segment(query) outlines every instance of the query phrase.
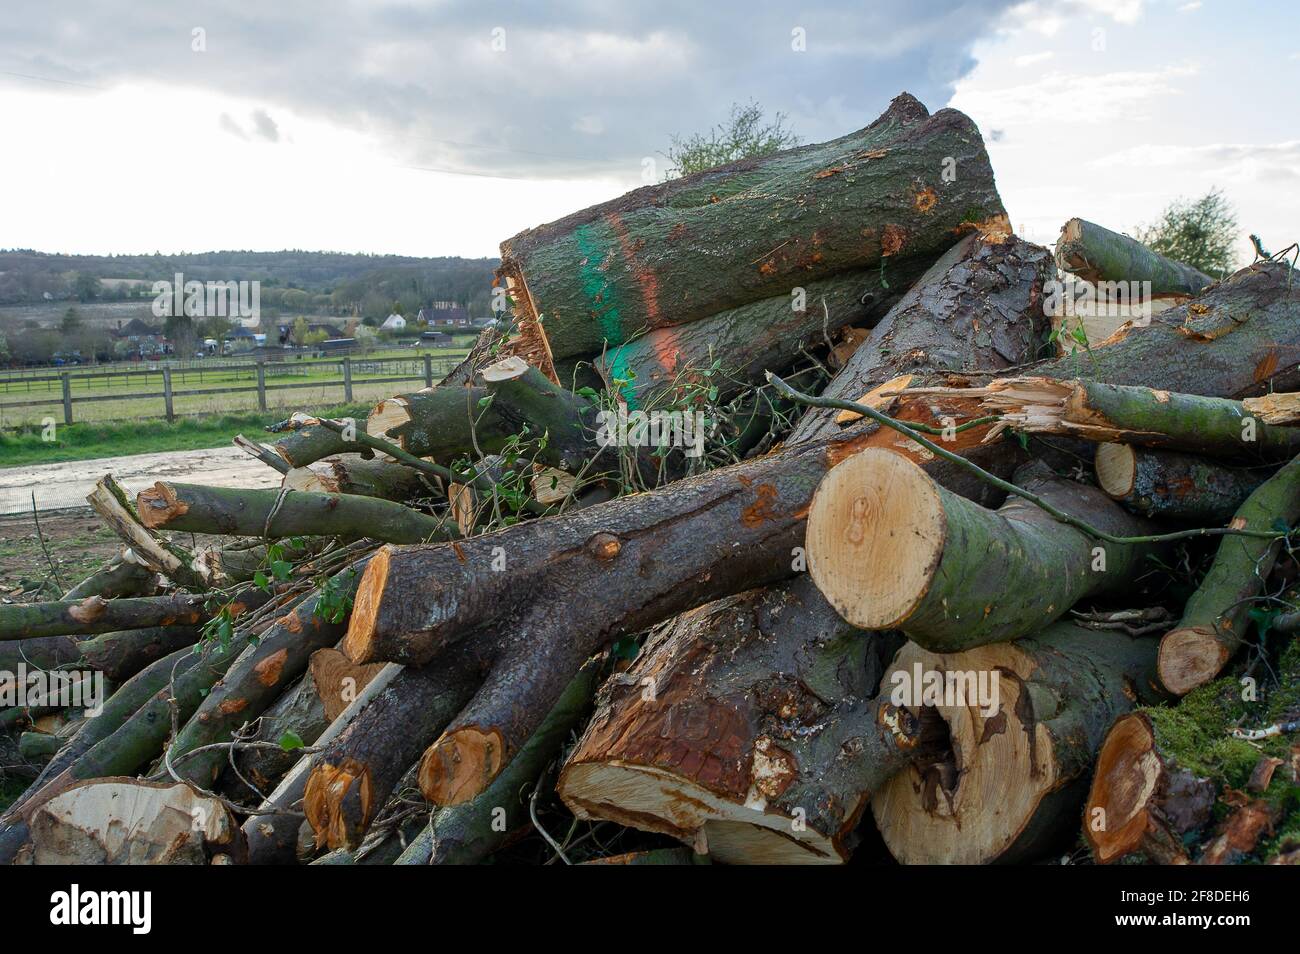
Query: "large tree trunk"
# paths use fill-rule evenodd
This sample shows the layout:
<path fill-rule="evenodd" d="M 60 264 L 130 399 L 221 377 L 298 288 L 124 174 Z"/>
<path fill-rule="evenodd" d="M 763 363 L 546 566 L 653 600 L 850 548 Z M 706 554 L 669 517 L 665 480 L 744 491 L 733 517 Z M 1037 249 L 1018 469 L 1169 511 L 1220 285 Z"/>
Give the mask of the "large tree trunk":
<path fill-rule="evenodd" d="M 931 652 L 954 652 L 1035 633 L 1062 616 L 1083 598 L 1130 587 L 1147 559 L 1162 552 L 1155 545 L 1105 543 L 1058 521 L 1035 503 L 1013 496 L 997 511 L 988 510 L 943 488 L 916 465 L 886 450 L 866 450 L 833 467 L 819 487 L 809 512 L 806 543 L 810 573 L 822 593 L 846 620 L 866 630 L 901 629 L 909 638 Z M 1116 537 L 1151 535 L 1151 526 L 1127 513 L 1094 487 L 1062 480 L 1039 460 L 1018 471 L 1014 483 L 1070 515 Z"/>
<path fill-rule="evenodd" d="M 11 604 L 0 605 L 0 640 L 17 640 L 60 635 L 101 633 L 127 629 L 141 629 L 161 626 L 198 624 L 209 618 L 210 614 L 206 607 L 209 597 L 204 594 L 173 593 L 165 596 L 124 598 L 106 600 L 98 596 L 90 596 L 83 599 L 43 603 Z"/>
<path fill-rule="evenodd" d="M 594 361 L 607 387 L 621 395 L 631 410 L 679 406 L 690 397 L 692 388 L 716 388 L 715 401 L 727 401 L 750 383 L 761 381 L 765 370 L 784 371 L 805 349 L 827 345 L 832 335 L 847 324 L 865 328 L 875 324 L 924 267 L 924 259 L 909 259 L 891 266 L 888 278 L 877 268 L 850 271 L 801 286 L 784 293 L 685 324 L 655 329 L 607 350 Z"/>
<path fill-rule="evenodd" d="M 1045 249 L 1012 236 L 1006 237 L 971 235 L 940 257 L 880 322 L 821 394 L 825 397 L 854 401 L 898 376 L 912 375 L 918 380 L 941 373 L 995 372 L 1033 361 L 1044 347 L 1048 324 L 1042 310 L 1043 286 L 1053 275 L 1050 255 Z M 812 408 L 806 412 L 787 439 L 791 444 L 837 433 L 843 428 L 840 411 Z"/>
<path fill-rule="evenodd" d="M 1125 281 L 1151 282 L 1151 295 L 1156 298 L 1194 295 L 1214 282 L 1213 278 L 1188 265 L 1164 257 L 1131 238 L 1078 218 L 1072 218 L 1065 223 L 1056 245 L 1055 257 L 1060 268 L 1090 282 Z"/>
<path fill-rule="evenodd" d="M 1261 592 L 1281 548 L 1282 540 L 1232 536 L 1223 537 L 1213 563 L 1193 595 L 1185 605 L 1179 625 L 1164 636 L 1160 644 L 1159 671 L 1163 684 L 1178 696 L 1215 678 L 1238 648 L 1250 624 L 1252 602 Z M 1233 527 L 1254 531 L 1274 531 L 1280 523 L 1291 529 L 1300 521 L 1300 457 L 1295 458 L 1251 494 L 1233 518 Z"/>
<path fill-rule="evenodd" d="M 1116 716 L 1128 711 L 1138 696 L 1150 698 L 1156 639 L 1135 639 L 1123 634 L 1102 634 L 1058 623 L 1038 636 L 952 654 L 931 654 L 910 642 L 898 655 L 884 682 L 915 683 L 917 670 L 980 679 L 997 688 L 996 711 L 953 692 L 940 705 L 912 708 L 920 721 L 938 720 L 948 739 L 896 775 L 873 795 L 872 810 L 885 844 L 896 859 L 905 864 L 961 864 L 1026 861 L 1039 857 L 1078 829 L 1079 812 L 1102 738 Z"/>
<path fill-rule="evenodd" d="M 645 330 L 695 321 L 761 299 L 790 294 L 791 289 L 848 269 L 878 267 L 885 258 L 934 255 L 950 245 L 963 229 L 1006 219 L 979 132 L 965 115 L 947 108 L 932 116 L 913 97 L 903 94 L 868 128 L 838 140 L 751 159 L 634 192 L 503 241 L 501 270 L 515 295 L 515 313 L 530 332 L 538 332 L 537 317 L 542 316 L 552 358 L 598 354 L 604 345 L 620 345 Z"/>
<path fill-rule="evenodd" d="M 845 860 L 855 844 L 854 831 L 872 789 L 907 762 L 918 739 L 919 724 L 874 695 L 885 665 L 901 640 L 886 634 L 865 634 L 841 620 L 805 576 L 785 585 L 723 599 L 681 616 L 652 636 L 628 672 L 612 677 L 601 691 L 597 710 L 559 779 L 558 792 L 577 817 L 607 820 L 676 837 L 720 861 L 748 863 L 827 863 Z"/>

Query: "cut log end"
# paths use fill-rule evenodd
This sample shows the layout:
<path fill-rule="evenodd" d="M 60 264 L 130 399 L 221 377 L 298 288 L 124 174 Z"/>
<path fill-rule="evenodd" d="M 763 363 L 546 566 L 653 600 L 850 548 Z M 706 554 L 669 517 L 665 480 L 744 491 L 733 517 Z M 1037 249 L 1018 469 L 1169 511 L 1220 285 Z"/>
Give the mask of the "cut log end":
<path fill-rule="evenodd" d="M 425 753 L 418 772 L 418 784 L 426 799 L 439 806 L 448 806 L 470 801 L 486 789 L 500 772 L 505 761 L 504 741 L 499 731 L 493 728 L 485 730 L 474 725 L 445 732 Z"/>
<path fill-rule="evenodd" d="M 1099 486 L 1108 496 L 1118 500 L 1123 499 L 1133 492 L 1135 486 L 1137 470 L 1136 455 L 1132 447 L 1117 443 L 1105 443 L 1098 446 L 1095 457 L 1095 470 Z"/>
<path fill-rule="evenodd" d="M 147 528 L 154 529 L 167 526 L 168 522 L 187 512 L 188 508 L 184 502 L 180 501 L 172 487 L 166 483 L 159 480 L 153 487 L 142 491 L 137 495 L 136 508 L 142 524 Z"/>
<path fill-rule="evenodd" d="M 529 365 L 523 358 L 516 355 L 511 355 L 483 369 L 480 374 L 485 383 L 495 383 L 517 379 L 527 373 Z"/>
<path fill-rule="evenodd" d="M 1110 731 L 1100 752 L 1084 818 L 1084 829 L 1097 861 L 1104 864 L 1126 856 L 1140 849 L 1153 822 L 1152 816 L 1153 802 L 1160 784 L 1163 766 L 1155 750 L 1155 735 L 1148 719 L 1139 713 L 1122 716 Z"/>
<path fill-rule="evenodd" d="M 390 431 L 409 423 L 412 418 L 407 401 L 401 397 L 394 397 L 378 402 L 367 417 L 366 431 L 370 436 L 393 442 L 403 449 L 408 450 L 400 435 L 390 435 Z"/>
<path fill-rule="evenodd" d="M 363 764 L 351 759 L 345 759 L 339 766 L 323 762 L 313 768 L 306 784 L 303 799 L 303 810 L 319 844 L 324 844 L 331 848 L 355 847 L 370 825 L 373 808 L 373 794 L 369 768 Z"/>
<path fill-rule="evenodd" d="M 720 795 L 677 774 L 651 766 L 614 761 L 571 764 L 564 772 L 560 786 L 565 801 L 578 817 L 593 820 L 609 820 L 626 826 L 668 835 L 692 845 L 695 851 L 725 863 L 762 864 L 839 864 L 847 859 L 848 851 L 814 829 L 813 825 L 794 825 L 788 815 L 763 811 L 760 803 L 744 804 Z"/>
<path fill-rule="evenodd" d="M 1158 671 L 1161 682 L 1172 693 L 1181 696 L 1217 677 L 1231 655 L 1211 627 L 1198 626 L 1170 631 L 1161 641 L 1158 658 Z"/>
<path fill-rule="evenodd" d="M 868 630 L 890 629 L 907 618 L 924 597 L 943 551 L 946 527 L 943 507 L 934 483 L 920 468 L 902 456 L 885 450 L 868 449 L 837 464 L 826 476 L 814 496 L 806 523 L 810 571 L 819 589 L 847 622 Z"/>
<path fill-rule="evenodd" d="M 384 593 L 390 564 L 391 548 L 386 546 L 377 551 L 371 559 L 359 583 L 348 625 L 348 630 L 341 647 L 349 659 L 356 663 L 368 663 L 377 661 L 373 656 L 373 639 L 376 619 Z"/>
<path fill-rule="evenodd" d="M 1002 672 L 998 711 L 989 717 L 976 704 L 940 705 L 916 710 L 932 749 L 886 783 L 872 798 L 872 811 L 890 853 L 904 864 L 984 864 L 998 859 L 1010 852 L 1034 820 L 1044 799 L 1058 787 L 1058 768 L 1048 727 L 1033 719 L 1033 703 L 1019 697 L 1036 664 L 1012 643 L 995 644 L 952 655 L 933 654 L 909 642 L 896 658 L 891 671 L 910 672 L 918 662 L 924 671 L 981 670 Z"/>

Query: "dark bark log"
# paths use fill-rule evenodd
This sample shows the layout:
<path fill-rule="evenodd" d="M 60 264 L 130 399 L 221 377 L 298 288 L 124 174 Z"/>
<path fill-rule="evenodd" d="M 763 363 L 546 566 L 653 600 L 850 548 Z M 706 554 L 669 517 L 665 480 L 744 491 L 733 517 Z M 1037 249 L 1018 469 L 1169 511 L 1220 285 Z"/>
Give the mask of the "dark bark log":
<path fill-rule="evenodd" d="M 1066 222 L 1057 241 L 1055 256 L 1059 267 L 1089 282 L 1116 281 L 1151 282 L 1151 294 L 1156 297 L 1195 295 L 1215 281 L 1212 277 L 1190 266 L 1164 257 L 1134 239 L 1078 218 L 1073 218 Z"/>
<path fill-rule="evenodd" d="M 1086 378 L 1107 383 L 1159 389 L 1187 394 L 1239 399 L 1273 390 L 1293 390 L 1300 381 L 1300 284 L 1286 265 L 1263 261 L 1239 271 L 1187 303 L 1163 313 L 1148 326 L 1131 326 L 1085 352 L 1036 366 L 1033 374 L 1062 379 Z"/>
<path fill-rule="evenodd" d="M 604 343 L 619 346 L 643 330 L 695 321 L 849 269 L 876 267 L 889 257 L 939 254 L 965 229 L 1006 220 L 979 132 L 966 116 L 947 108 L 932 116 L 912 97 L 903 93 L 870 127 L 837 140 L 749 160 L 642 189 L 502 242 L 502 273 L 511 285 L 516 314 L 527 327 L 541 314 L 552 358 L 599 353 Z"/>
<path fill-rule="evenodd" d="M 528 818 L 527 798 L 530 786 L 534 785 L 554 755 L 588 711 L 602 668 L 599 660 L 592 660 L 575 676 L 537 730 L 512 761 L 484 792 L 472 801 L 436 810 L 424 830 L 407 846 L 395 863 L 459 865 L 479 863 L 507 841 Z"/>
<path fill-rule="evenodd" d="M 31 762 L 43 764 L 53 757 L 67 740 L 49 733 L 34 731 L 21 732 L 18 743 L 18 749 L 23 758 Z"/>
<path fill-rule="evenodd" d="M 898 629 L 930 652 L 949 653 L 1032 634 L 1063 616 L 1081 599 L 1130 587 L 1148 558 L 1162 554 L 1159 545 L 1105 543 L 1061 523 L 1037 505 L 1015 496 L 993 512 L 944 489 L 917 466 L 888 451 L 871 448 L 832 468 L 818 489 L 809 512 L 807 531 L 808 570 L 822 593 L 846 620 L 866 630 Z M 1152 526 L 1126 512 L 1094 487 L 1063 480 L 1038 461 L 1019 470 L 1013 482 L 1064 512 L 1114 536 L 1131 537 L 1153 534 Z"/>
<path fill-rule="evenodd" d="M 484 662 L 477 646 L 465 645 L 452 650 L 426 667 L 404 669 L 316 758 L 305 787 L 304 809 L 320 846 L 356 848 L 406 771 L 472 696 L 479 683 Z"/>
<path fill-rule="evenodd" d="M 242 536 L 277 537 L 308 535 L 337 535 L 354 538 L 369 538 L 389 542 L 412 543 L 433 539 L 447 539 L 456 535 L 455 523 L 416 511 L 392 501 L 360 496 L 209 487 L 160 481 L 137 496 L 137 507 L 147 528 Z"/>
<path fill-rule="evenodd" d="M 201 637 L 201 628 L 192 626 L 167 626 L 144 629 L 105 633 L 78 644 L 79 656 L 74 668 L 87 668 L 102 672 L 109 681 L 119 683 L 133 676 L 148 665 L 183 648 L 193 646 Z"/>
<path fill-rule="evenodd" d="M 984 674 L 990 691 L 997 676 L 997 705 L 972 705 L 954 693 L 939 706 L 911 707 L 920 721 L 939 719 L 947 733 L 946 744 L 918 759 L 875 792 L 871 807 L 889 852 L 903 864 L 959 864 L 1030 861 L 1040 857 L 1076 832 L 1090 774 L 1105 732 L 1117 716 L 1130 710 L 1136 697 L 1152 699 L 1155 638 L 1134 639 L 1124 634 L 1101 634 L 1059 623 L 1037 636 L 948 655 L 931 654 L 910 643 L 900 652 L 884 682 L 904 686 L 895 673 L 915 684 L 916 669 L 969 677 Z"/>
<path fill-rule="evenodd" d="M 765 370 L 784 371 L 806 348 L 824 348 L 832 334 L 847 325 L 873 326 L 924 268 L 914 258 L 890 264 L 888 278 L 879 269 L 855 270 L 796 287 L 780 294 L 686 324 L 655 329 L 605 351 L 594 361 L 608 389 L 618 391 L 631 409 L 663 408 L 681 404 L 690 397 L 690 387 L 716 387 L 716 401 L 727 401 L 750 383 L 761 381 Z"/>
<path fill-rule="evenodd" d="M 1221 541 L 1214 561 L 1194 594 L 1186 603 L 1179 625 L 1164 636 L 1160 644 L 1159 677 L 1170 691 L 1180 696 L 1216 677 L 1238 648 L 1249 626 L 1252 602 L 1261 592 L 1281 548 L 1281 541 L 1226 535 Z M 1252 493 L 1233 518 L 1232 525 L 1241 529 L 1267 532 L 1276 529 L 1279 522 L 1292 529 L 1300 519 L 1300 457 L 1295 458 Z"/>
<path fill-rule="evenodd" d="M 1272 469 L 1265 467 L 1241 468 L 1195 456 L 1116 443 L 1104 443 L 1097 448 L 1094 466 L 1099 485 L 1103 491 L 1129 509 L 1146 516 L 1206 526 L 1225 524 L 1251 493 L 1268 478 Z"/>
<path fill-rule="evenodd" d="M 603 687 L 596 713 L 562 773 L 557 791 L 577 817 L 610 821 L 676 837 L 716 860 L 732 863 L 830 863 L 845 860 L 856 843 L 855 830 L 872 790 L 906 763 L 918 740 L 919 724 L 875 695 L 884 667 L 902 640 L 889 634 L 866 634 L 840 619 L 805 575 L 788 584 L 720 600 L 678 618 L 651 637 L 627 673 L 613 676 Z"/>
<path fill-rule="evenodd" d="M 1042 307 L 1044 283 L 1053 277 L 1050 252 L 1013 236 L 1001 239 L 969 235 L 937 260 L 876 327 L 823 392 L 823 396 L 852 402 L 890 380 L 910 373 L 918 378 L 942 372 L 982 372 L 1017 366 L 1035 359 L 1045 344 L 1048 326 Z M 835 434 L 842 429 L 840 411 L 810 408 L 787 439 L 792 443 Z"/>

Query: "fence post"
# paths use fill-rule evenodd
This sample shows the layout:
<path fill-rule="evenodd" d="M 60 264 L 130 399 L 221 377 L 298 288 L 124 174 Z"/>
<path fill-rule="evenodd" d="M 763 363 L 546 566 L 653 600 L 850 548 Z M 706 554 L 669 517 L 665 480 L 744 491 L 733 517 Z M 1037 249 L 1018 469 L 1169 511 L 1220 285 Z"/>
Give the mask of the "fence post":
<path fill-rule="evenodd" d="M 256 362 L 257 389 L 259 410 L 263 412 L 267 411 L 265 384 L 265 364 L 264 359 L 259 357 Z"/>
<path fill-rule="evenodd" d="M 173 394 L 172 393 L 172 377 L 170 367 L 164 367 L 163 372 L 163 379 L 165 410 L 166 419 L 168 423 L 174 422 Z"/>
<path fill-rule="evenodd" d="M 432 371 L 432 356 L 427 353 L 423 355 L 424 379 L 424 383 L 427 388 L 432 388 L 433 384 Z"/>
<path fill-rule="evenodd" d="M 347 404 L 353 403 L 352 375 L 351 374 L 351 361 L 350 357 L 344 356 L 343 361 L 344 402 Z"/>
<path fill-rule="evenodd" d="M 64 423 L 70 426 L 73 422 L 73 417 L 70 376 L 69 372 L 62 372 L 61 377 L 63 406 L 64 414 Z"/>

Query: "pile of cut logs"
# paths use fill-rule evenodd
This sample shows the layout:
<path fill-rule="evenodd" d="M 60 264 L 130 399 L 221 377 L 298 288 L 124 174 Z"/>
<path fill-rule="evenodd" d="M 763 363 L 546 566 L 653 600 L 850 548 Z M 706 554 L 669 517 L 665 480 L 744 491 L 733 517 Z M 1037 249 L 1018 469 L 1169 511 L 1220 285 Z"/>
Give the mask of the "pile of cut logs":
<path fill-rule="evenodd" d="M 667 863 L 841 863 L 852 857 L 908 863 L 1299 861 L 1300 564 L 1290 542 L 1300 514 L 1300 340 L 1300 280 L 1281 256 L 1267 256 L 1219 281 L 1082 219 L 1068 221 L 1054 252 L 1012 235 L 978 129 L 957 110 L 929 111 L 904 93 L 871 125 L 850 135 L 650 186 L 505 241 L 498 278 L 504 311 L 459 369 L 435 387 L 382 400 L 365 422 L 296 416 L 238 446 L 284 475 L 280 490 L 237 490 L 161 481 L 132 498 L 106 476 L 88 502 L 123 539 L 122 556 L 55 602 L 0 606 L 0 654 L 8 693 L 45 678 L 46 695 L 2 710 L 32 783 L 0 818 L 0 857 L 11 863 L 468 863 L 484 861 Z"/>

